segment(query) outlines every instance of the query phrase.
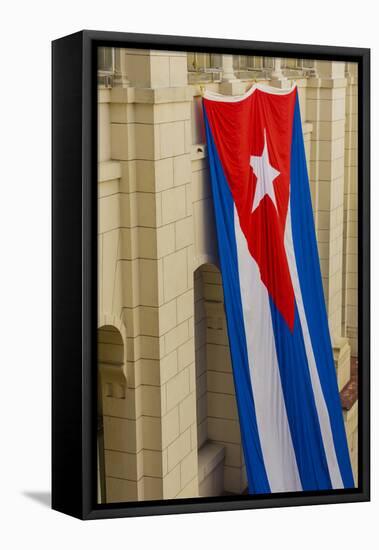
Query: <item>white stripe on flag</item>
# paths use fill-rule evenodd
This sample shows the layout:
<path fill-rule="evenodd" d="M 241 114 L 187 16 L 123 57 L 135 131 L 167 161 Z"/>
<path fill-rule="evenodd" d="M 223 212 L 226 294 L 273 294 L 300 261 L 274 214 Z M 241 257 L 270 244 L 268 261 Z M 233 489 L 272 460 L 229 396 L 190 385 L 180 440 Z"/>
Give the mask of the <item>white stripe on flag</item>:
<path fill-rule="evenodd" d="M 268 292 L 261 280 L 258 266 L 248 250 L 247 241 L 241 230 L 237 211 L 234 206 L 234 220 L 242 304 L 249 366 L 259 436 L 267 475 L 271 492 L 298 491 L 302 490 L 298 469 L 287 417 L 279 371 L 269 301 Z"/>
<path fill-rule="evenodd" d="M 285 247 L 298 311 L 301 325 L 311 381 L 325 452 L 330 476 L 333 488 L 336 489 L 344 487 L 337 459 L 333 438 L 329 415 L 327 408 L 320 381 L 305 313 L 294 250 L 292 231 L 290 201 L 289 203 L 285 231 Z"/>

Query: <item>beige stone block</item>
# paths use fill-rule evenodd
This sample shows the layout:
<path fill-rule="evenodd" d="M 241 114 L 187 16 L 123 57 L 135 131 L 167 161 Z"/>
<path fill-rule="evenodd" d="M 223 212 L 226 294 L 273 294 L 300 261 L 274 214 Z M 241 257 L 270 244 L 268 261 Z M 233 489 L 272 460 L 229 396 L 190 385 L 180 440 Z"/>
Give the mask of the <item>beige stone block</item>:
<path fill-rule="evenodd" d="M 156 124 L 170 122 L 182 121 L 190 119 L 190 102 L 179 102 L 171 103 L 173 102 L 164 104 L 164 103 L 154 105 L 154 121 Z"/>
<path fill-rule="evenodd" d="M 153 88 L 162 87 L 166 87 L 170 85 L 170 58 L 167 56 L 150 56 L 150 83 L 149 87 Z"/>
<path fill-rule="evenodd" d="M 148 416 L 153 416 L 160 417 L 161 413 L 161 401 L 160 388 L 155 386 L 142 386 L 141 390 L 142 392 L 142 414 Z"/>
<path fill-rule="evenodd" d="M 118 258 L 121 259 L 125 259 L 129 260 L 137 258 L 139 253 L 138 249 L 139 235 L 137 228 L 133 227 L 134 228 L 120 228 L 120 238 Z"/>
<path fill-rule="evenodd" d="M 138 497 L 137 482 L 120 479 L 106 476 L 106 502 L 109 503 L 125 502 L 130 501 L 137 501 Z"/>
<path fill-rule="evenodd" d="M 150 57 L 147 55 L 139 55 L 132 52 L 126 54 L 126 71 L 130 82 L 132 86 L 139 87 L 149 87 L 151 82 L 150 77 Z"/>
<path fill-rule="evenodd" d="M 139 259 L 139 278 L 140 300 L 140 305 L 155 306 L 159 306 L 162 301 L 162 283 L 158 272 L 159 266 L 156 260 L 144 259 Z"/>
<path fill-rule="evenodd" d="M 344 99 L 346 92 L 344 88 L 307 88 L 307 97 L 310 99 L 331 100 L 340 99 Z"/>
<path fill-rule="evenodd" d="M 98 199 L 98 232 L 101 233 L 108 232 L 112 230 L 117 229 L 120 225 L 120 204 L 119 200 L 120 194 L 108 196 Z"/>
<path fill-rule="evenodd" d="M 152 160 L 134 160 L 135 169 L 136 191 L 154 193 L 156 189 L 155 184 L 155 173 L 156 161 Z"/>
<path fill-rule="evenodd" d="M 145 449 L 142 451 L 143 463 L 143 471 L 145 476 L 154 477 L 162 477 L 163 473 L 162 460 L 162 454 L 160 451 L 156 451 Z"/>
<path fill-rule="evenodd" d="M 137 137 L 135 134 L 135 125 L 131 124 L 117 124 L 111 123 L 111 158 L 114 160 L 130 160 L 136 158 L 136 147 Z"/>
<path fill-rule="evenodd" d="M 119 196 L 120 222 L 121 227 L 133 227 L 137 225 L 137 193 L 132 193 L 128 194 L 121 193 Z"/>
<path fill-rule="evenodd" d="M 123 260 L 118 263 L 121 267 L 122 285 L 123 292 L 122 299 L 122 305 L 125 307 L 134 307 L 138 305 L 139 299 L 139 272 L 138 274 L 139 266 L 138 261 L 134 260 Z"/>
<path fill-rule="evenodd" d="M 140 258 L 154 259 L 158 257 L 157 250 L 157 231 L 155 228 L 137 227 L 135 233 L 137 236 L 137 243 L 134 248 L 137 248 L 137 253 Z"/>
<path fill-rule="evenodd" d="M 111 141 L 110 136 L 110 111 L 108 102 L 102 104 L 98 104 L 98 162 L 106 161 L 110 160 L 111 156 L 111 152 L 110 145 Z"/>
<path fill-rule="evenodd" d="M 207 395 L 205 392 L 202 396 L 198 396 L 196 409 L 197 422 L 200 424 L 206 419 L 208 415 L 207 400 Z"/>
<path fill-rule="evenodd" d="M 231 372 L 231 363 L 229 346 L 221 345 L 207 344 L 207 356 L 209 368 L 213 370 L 225 372 Z"/>
<path fill-rule="evenodd" d="M 120 180 L 118 179 L 107 179 L 109 180 L 99 182 L 98 185 L 98 198 L 102 198 L 107 196 L 114 195 L 120 192 Z"/>
<path fill-rule="evenodd" d="M 238 415 L 236 403 L 234 395 L 230 395 L 210 392 L 208 390 L 208 412 L 209 416 L 217 418 L 235 419 L 238 418 Z"/>
<path fill-rule="evenodd" d="M 189 427 L 192 425 L 196 425 L 196 397 L 195 392 L 192 392 L 179 403 L 179 424 L 181 433 L 185 431 Z"/>
<path fill-rule="evenodd" d="M 143 501 L 155 500 L 159 499 L 160 501 L 163 497 L 163 493 L 162 480 L 163 479 L 154 477 L 144 476 L 143 481 L 143 486 L 144 490 L 143 495 Z"/>
<path fill-rule="evenodd" d="M 225 466 L 232 466 L 237 468 L 241 468 L 243 466 L 244 462 L 243 450 L 241 444 L 236 444 L 228 442 L 221 443 L 225 450 Z"/>
<path fill-rule="evenodd" d="M 199 496 L 199 484 L 197 476 L 196 476 L 178 493 L 177 498 L 194 498 Z"/>
<path fill-rule="evenodd" d="M 162 224 L 164 225 L 181 219 L 186 217 L 186 196 L 185 187 L 183 186 L 181 187 L 174 188 L 162 192 Z"/>
<path fill-rule="evenodd" d="M 135 368 L 140 372 L 140 383 L 145 385 L 154 386 L 160 386 L 160 363 L 158 360 L 146 359 L 141 359 L 135 363 Z"/>
<path fill-rule="evenodd" d="M 161 373 L 161 381 L 163 385 L 174 376 L 178 371 L 177 349 L 176 349 L 161 359 L 160 369 Z"/>
<path fill-rule="evenodd" d="M 163 423 L 163 419 L 158 418 L 154 417 L 145 416 L 141 417 L 142 423 L 143 445 L 144 448 L 147 449 L 159 451 L 162 449 L 162 441 Z"/>
<path fill-rule="evenodd" d="M 189 372 L 187 368 L 183 370 L 169 380 L 166 384 L 166 395 L 167 409 L 170 410 L 177 406 L 188 394 L 190 389 L 189 382 Z"/>
<path fill-rule="evenodd" d="M 142 461 L 142 450 L 139 454 L 105 450 L 104 456 L 105 460 L 105 471 L 107 476 L 115 477 L 121 479 L 126 479 L 132 481 L 138 481 L 138 466 Z"/>
<path fill-rule="evenodd" d="M 224 487 L 226 491 L 237 494 L 241 494 L 246 488 L 246 486 L 242 486 L 242 473 L 240 468 L 237 468 L 226 466 L 224 468 Z"/>
<path fill-rule="evenodd" d="M 142 448 L 142 443 L 139 432 L 136 427 L 136 421 L 127 419 L 104 416 L 103 420 L 104 430 L 104 443 L 105 449 L 126 452 L 139 452 Z"/>
<path fill-rule="evenodd" d="M 187 247 L 187 274 L 188 286 L 191 287 L 193 286 L 193 276 L 195 261 L 194 254 L 195 256 L 195 250 L 194 245 L 191 245 Z"/>
<path fill-rule="evenodd" d="M 194 217 L 190 216 L 181 220 L 180 220 L 175 223 L 176 247 L 177 250 L 193 244 L 194 240 L 194 235 L 193 218 Z"/>
<path fill-rule="evenodd" d="M 170 56 L 169 60 L 170 78 L 170 86 L 176 87 L 177 86 L 186 86 L 188 82 L 187 79 L 187 61 L 185 57 L 174 57 Z"/>
<path fill-rule="evenodd" d="M 202 496 L 217 496 L 224 493 L 224 446 L 207 443 L 198 451 L 198 462 L 199 494 Z"/>
<path fill-rule="evenodd" d="M 134 344 L 136 348 L 136 360 L 140 358 L 149 359 L 160 359 L 164 355 L 163 351 L 163 347 L 160 338 L 142 335 L 139 337 L 134 339 Z"/>
<path fill-rule="evenodd" d="M 193 144 L 192 137 L 192 132 L 191 121 L 187 120 L 189 121 L 184 121 L 184 127 L 185 147 L 185 152 L 187 153 L 191 153 Z"/>
<path fill-rule="evenodd" d="M 141 400 L 138 392 L 135 392 L 134 389 L 126 389 L 126 381 L 124 377 L 122 383 L 107 380 L 104 375 L 102 376 L 104 388 L 102 402 L 104 415 L 135 420 L 141 415 Z M 121 370 L 121 366 L 117 368 Z"/>
<path fill-rule="evenodd" d="M 208 418 L 208 434 L 210 439 L 218 441 L 222 441 L 234 443 L 240 443 L 240 435 L 239 422 L 236 420 L 225 419 L 219 418 Z"/>
<path fill-rule="evenodd" d="M 155 191 L 162 191 L 168 189 L 172 187 L 174 183 L 174 162 L 172 158 L 166 158 L 155 162 Z"/>
<path fill-rule="evenodd" d="M 191 165 L 190 156 L 187 154 L 181 156 L 177 156 L 173 158 L 173 180 L 175 186 L 180 186 L 191 182 Z"/>
<path fill-rule="evenodd" d="M 178 368 L 180 371 L 195 361 L 195 356 L 194 339 L 192 338 L 186 342 L 178 347 Z"/>
<path fill-rule="evenodd" d="M 137 162 L 134 158 L 133 160 L 124 161 L 120 161 L 121 171 L 120 188 L 120 192 L 125 193 L 134 193 L 137 189 Z"/>
<path fill-rule="evenodd" d="M 162 417 L 162 448 L 166 448 L 171 443 L 179 436 L 179 410 L 177 406 L 167 413 Z"/>
<path fill-rule="evenodd" d="M 157 160 L 161 157 L 159 155 L 160 147 L 160 138 L 159 129 L 155 125 L 149 124 L 134 124 L 135 150 L 133 157 L 139 160 Z"/>
<path fill-rule="evenodd" d="M 136 122 L 136 105 L 132 104 L 122 103 L 112 103 L 110 106 L 110 119 L 112 123 L 124 124 L 128 123 L 132 123 Z"/>
<path fill-rule="evenodd" d="M 173 253 L 175 250 L 175 224 L 169 224 L 164 226 L 157 228 L 156 232 L 157 244 L 157 257 L 161 258 L 168 255 Z"/>
<path fill-rule="evenodd" d="M 192 173 L 192 201 L 195 202 L 206 198 L 211 197 L 211 190 L 210 186 L 209 173 L 208 169 L 203 169 L 205 170 L 197 171 Z"/>
<path fill-rule="evenodd" d="M 182 155 L 186 152 L 185 145 L 185 122 L 181 121 L 158 124 L 160 152 L 160 158 L 170 157 Z"/>
<path fill-rule="evenodd" d="M 189 338 L 188 325 L 188 321 L 184 321 L 184 322 L 174 328 L 168 332 L 164 336 L 164 344 L 166 353 L 169 353 L 178 347 L 185 342 Z"/>
<path fill-rule="evenodd" d="M 168 471 L 170 472 L 191 450 L 191 438 L 190 431 L 189 429 L 180 434 L 178 438 L 169 445 L 167 450 L 168 464 Z"/>
<path fill-rule="evenodd" d="M 335 160 L 344 156 L 345 139 L 342 137 L 331 141 L 319 141 L 319 160 L 328 161 Z"/>
<path fill-rule="evenodd" d="M 188 288 L 188 277 L 187 254 L 186 248 L 163 258 L 163 292 L 165 301 L 169 301 L 185 292 Z"/>
<path fill-rule="evenodd" d="M 176 497 L 180 491 L 181 487 L 180 482 L 180 464 L 179 464 L 164 477 L 163 482 L 163 499 L 171 499 Z"/>
<path fill-rule="evenodd" d="M 181 485 L 183 489 L 197 474 L 198 466 L 198 460 L 197 449 L 193 449 L 180 463 L 181 475 Z"/>
<path fill-rule="evenodd" d="M 159 194 L 149 193 L 136 193 L 136 197 L 138 213 L 138 223 L 140 226 L 151 227 L 155 227 L 161 225 L 161 198 Z"/>
<path fill-rule="evenodd" d="M 232 373 L 227 372 L 223 372 L 208 370 L 207 377 L 207 386 L 209 391 L 231 395 L 235 396 L 234 382 Z"/>
<path fill-rule="evenodd" d="M 197 425 L 197 445 L 199 449 L 208 439 L 208 425 L 207 420 L 204 420 L 204 421 Z"/>
<path fill-rule="evenodd" d="M 194 312 L 194 298 L 193 289 L 189 290 L 177 298 L 176 302 L 177 308 L 177 315 L 178 323 L 180 323 L 187 319 L 193 318 Z"/>
<path fill-rule="evenodd" d="M 158 319 L 159 311 L 157 307 L 143 306 L 139 306 L 138 310 L 139 316 L 139 323 L 140 333 L 145 335 L 159 337 L 159 324 Z"/>
<path fill-rule="evenodd" d="M 177 324 L 177 315 L 176 300 L 171 300 L 173 301 L 167 303 L 160 306 L 159 311 L 159 334 L 161 335 L 165 334 L 174 328 Z"/>
<path fill-rule="evenodd" d="M 214 343 L 212 344 L 228 345 L 228 335 L 226 329 L 225 325 L 224 327 L 207 328 L 206 336 L 207 340 L 210 344 Z"/>

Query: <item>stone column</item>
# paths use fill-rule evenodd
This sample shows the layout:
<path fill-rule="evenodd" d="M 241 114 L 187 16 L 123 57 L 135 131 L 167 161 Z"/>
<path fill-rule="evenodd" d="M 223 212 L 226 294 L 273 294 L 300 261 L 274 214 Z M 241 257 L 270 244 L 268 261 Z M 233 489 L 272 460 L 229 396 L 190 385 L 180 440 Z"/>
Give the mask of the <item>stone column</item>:
<path fill-rule="evenodd" d="M 220 86 L 220 93 L 227 95 L 236 95 L 244 93 L 245 88 L 244 84 L 238 79 L 236 79 L 233 68 L 233 55 L 221 55 L 222 76 L 222 80 Z"/>
<path fill-rule="evenodd" d="M 358 117 L 357 113 L 358 83 L 358 67 L 356 63 L 348 63 L 346 69 L 347 86 L 346 91 L 346 112 L 345 135 L 345 175 L 344 182 L 345 186 L 344 203 L 344 234 L 343 297 L 343 334 L 348 338 L 353 355 L 357 356 L 357 339 L 358 333 L 357 312 L 358 282 L 357 278 L 358 266 L 358 245 L 357 222 L 358 207 L 357 182 L 357 127 Z"/>
<path fill-rule="evenodd" d="M 325 298 L 337 369 L 340 390 L 350 378 L 350 348 L 346 339 L 341 337 L 342 331 L 343 218 L 344 200 L 344 160 L 345 138 L 345 99 L 346 91 L 345 64 L 341 62 L 318 61 L 316 65 L 317 76 L 308 80 L 306 108 L 306 119 L 313 123 L 310 163 L 310 176 L 318 244 Z"/>
<path fill-rule="evenodd" d="M 129 82 L 126 71 L 126 50 L 123 48 L 116 48 L 115 51 L 116 62 L 115 73 L 113 84 L 114 86 L 118 86 L 125 87 L 129 86 Z"/>
<path fill-rule="evenodd" d="M 286 89 L 290 87 L 290 82 L 285 76 L 282 71 L 282 59 L 280 58 L 274 58 L 274 68 L 271 74 L 271 78 L 270 85 L 276 87 L 284 89 Z"/>
<path fill-rule="evenodd" d="M 130 88 L 115 88 L 112 93 L 112 158 L 120 160 L 122 168 L 120 214 L 122 233 L 120 247 L 123 260 L 119 274 L 124 282 L 123 317 L 128 333 L 128 377 L 136 388 L 137 426 L 139 430 L 138 444 L 142 452 L 139 474 L 139 499 L 167 499 L 198 495 L 197 463 L 197 436 L 193 323 L 194 311 L 193 288 L 193 234 L 190 156 L 191 142 L 190 111 L 192 95 L 187 83 L 187 58 L 185 53 L 142 50 L 126 50 L 126 70 L 130 83 Z"/>

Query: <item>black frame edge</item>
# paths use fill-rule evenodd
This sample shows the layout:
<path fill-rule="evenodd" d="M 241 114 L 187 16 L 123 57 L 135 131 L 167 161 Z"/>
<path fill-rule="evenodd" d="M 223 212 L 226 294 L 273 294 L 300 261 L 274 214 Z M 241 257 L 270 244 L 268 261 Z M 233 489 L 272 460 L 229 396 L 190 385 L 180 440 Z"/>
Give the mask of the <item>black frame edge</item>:
<path fill-rule="evenodd" d="M 83 496 L 82 435 L 83 431 L 82 410 L 82 264 L 82 201 L 81 197 L 82 161 L 82 148 L 81 143 L 83 130 L 82 115 L 83 96 L 82 79 L 83 64 L 82 47 L 82 32 L 52 42 L 52 280 L 52 467 L 52 508 L 79 518 L 83 518 L 82 501 Z"/>

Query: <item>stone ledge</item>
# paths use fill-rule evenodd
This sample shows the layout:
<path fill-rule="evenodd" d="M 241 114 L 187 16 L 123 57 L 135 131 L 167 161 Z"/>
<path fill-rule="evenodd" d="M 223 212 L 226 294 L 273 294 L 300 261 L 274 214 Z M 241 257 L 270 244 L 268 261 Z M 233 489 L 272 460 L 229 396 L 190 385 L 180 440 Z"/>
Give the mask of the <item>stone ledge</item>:
<path fill-rule="evenodd" d="M 98 183 L 102 182 L 121 178 L 121 163 L 118 161 L 103 161 L 98 164 Z"/>
<path fill-rule="evenodd" d="M 175 87 L 139 88 L 134 87 L 122 88 L 113 88 L 111 92 L 111 103 L 136 103 L 157 104 L 164 103 L 187 102 L 192 101 L 193 93 L 190 86 L 179 86 Z"/>
<path fill-rule="evenodd" d="M 208 442 L 207 442 L 198 450 L 198 478 L 200 483 L 210 474 L 211 474 L 224 459 L 225 457 L 225 448 L 220 445 Z"/>

